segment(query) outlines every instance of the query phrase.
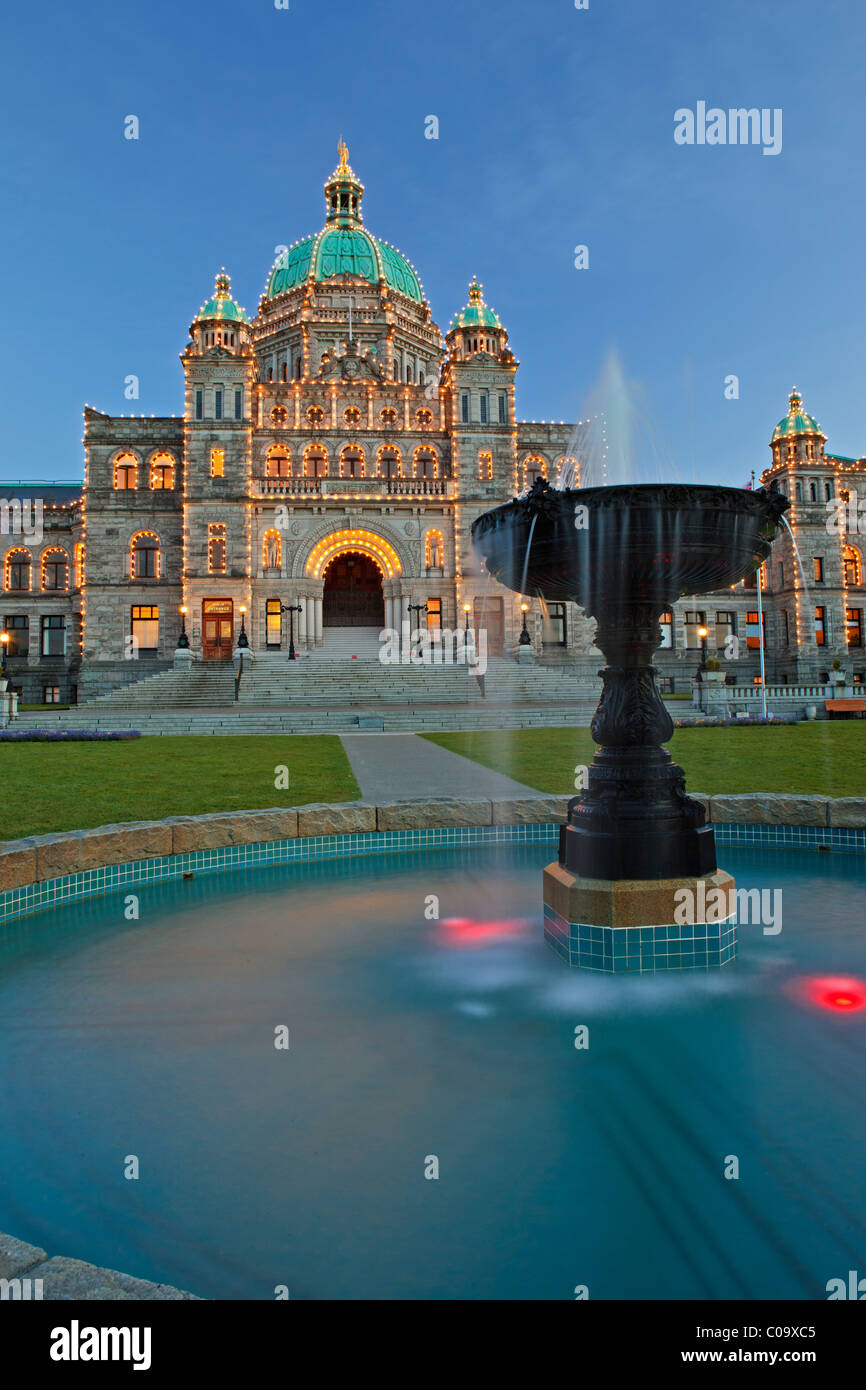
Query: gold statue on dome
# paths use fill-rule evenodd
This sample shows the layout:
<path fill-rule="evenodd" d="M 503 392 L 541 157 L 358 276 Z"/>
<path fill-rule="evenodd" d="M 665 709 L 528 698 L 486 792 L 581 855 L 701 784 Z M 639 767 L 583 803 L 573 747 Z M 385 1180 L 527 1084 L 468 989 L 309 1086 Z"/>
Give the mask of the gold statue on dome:
<path fill-rule="evenodd" d="M 338 151 L 340 162 L 340 168 L 348 167 L 348 162 L 349 154 L 348 147 L 340 136 L 338 142 Z"/>

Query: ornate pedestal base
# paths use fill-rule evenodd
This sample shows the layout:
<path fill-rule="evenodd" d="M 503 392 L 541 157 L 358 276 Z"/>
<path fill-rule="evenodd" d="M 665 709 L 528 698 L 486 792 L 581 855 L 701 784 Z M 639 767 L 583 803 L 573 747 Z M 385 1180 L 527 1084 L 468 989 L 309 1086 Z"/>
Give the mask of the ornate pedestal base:
<path fill-rule="evenodd" d="M 606 880 L 581 877 L 556 861 L 544 869 L 543 882 L 546 939 L 570 966 L 609 973 L 641 973 L 675 969 L 714 968 L 730 963 L 736 956 L 735 884 L 731 875 L 719 869 L 700 878 L 641 880 Z"/>

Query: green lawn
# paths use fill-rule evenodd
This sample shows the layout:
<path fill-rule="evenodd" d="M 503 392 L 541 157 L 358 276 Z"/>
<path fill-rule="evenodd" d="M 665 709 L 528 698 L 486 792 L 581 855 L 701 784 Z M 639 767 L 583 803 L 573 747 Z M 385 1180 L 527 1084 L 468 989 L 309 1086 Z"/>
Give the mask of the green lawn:
<path fill-rule="evenodd" d="M 706 727 L 677 730 L 668 746 L 674 758 L 685 770 L 689 789 L 707 794 L 738 793 L 754 791 L 805 793 L 866 797 L 866 721 L 808 722 L 788 726 Z M 433 742 L 544 792 L 561 794 L 574 791 L 574 767 L 590 763 L 595 747 L 587 728 L 552 728 L 506 731 L 485 731 L 424 735 Z"/>
<path fill-rule="evenodd" d="M 3 795 L 0 811 L 0 840 L 124 821 L 161 819 L 165 816 L 355 800 L 361 793 L 337 736 L 144 737 L 135 741 L 69 744 L 29 743 L 0 745 Z M 274 787 L 279 766 L 288 767 L 289 785 L 284 790 Z"/>

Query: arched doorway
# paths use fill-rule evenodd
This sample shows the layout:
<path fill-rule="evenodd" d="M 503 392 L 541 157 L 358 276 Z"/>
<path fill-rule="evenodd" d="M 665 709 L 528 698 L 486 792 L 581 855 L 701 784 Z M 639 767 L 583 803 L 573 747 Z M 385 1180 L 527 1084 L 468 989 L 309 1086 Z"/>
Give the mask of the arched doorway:
<path fill-rule="evenodd" d="M 362 553 L 344 552 L 329 562 L 323 573 L 323 590 L 322 621 L 323 627 L 384 627 L 384 603 L 382 573 L 374 561 Z"/>

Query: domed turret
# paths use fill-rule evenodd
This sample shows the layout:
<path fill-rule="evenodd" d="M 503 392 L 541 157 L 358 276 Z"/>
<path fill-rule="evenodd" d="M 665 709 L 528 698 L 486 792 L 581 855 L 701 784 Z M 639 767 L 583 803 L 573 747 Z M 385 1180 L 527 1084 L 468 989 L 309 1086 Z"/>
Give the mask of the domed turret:
<path fill-rule="evenodd" d="M 788 414 L 779 421 L 773 432 L 771 446 L 775 462 L 800 459 L 809 461 L 822 456 L 826 437 L 817 420 L 803 409 L 802 397 L 795 386 L 790 394 Z"/>
<path fill-rule="evenodd" d="M 483 288 L 474 276 L 469 287 L 469 302 L 453 317 L 446 336 L 452 354 L 466 359 L 477 352 L 486 352 L 496 356 L 506 347 L 507 334 L 496 312 L 484 302 Z"/>
<path fill-rule="evenodd" d="M 224 268 L 216 275 L 214 295 L 202 304 L 190 328 L 190 335 L 199 348 L 208 348 L 218 346 L 234 348 L 246 341 L 249 319 L 244 309 L 232 298 L 230 279 Z"/>

